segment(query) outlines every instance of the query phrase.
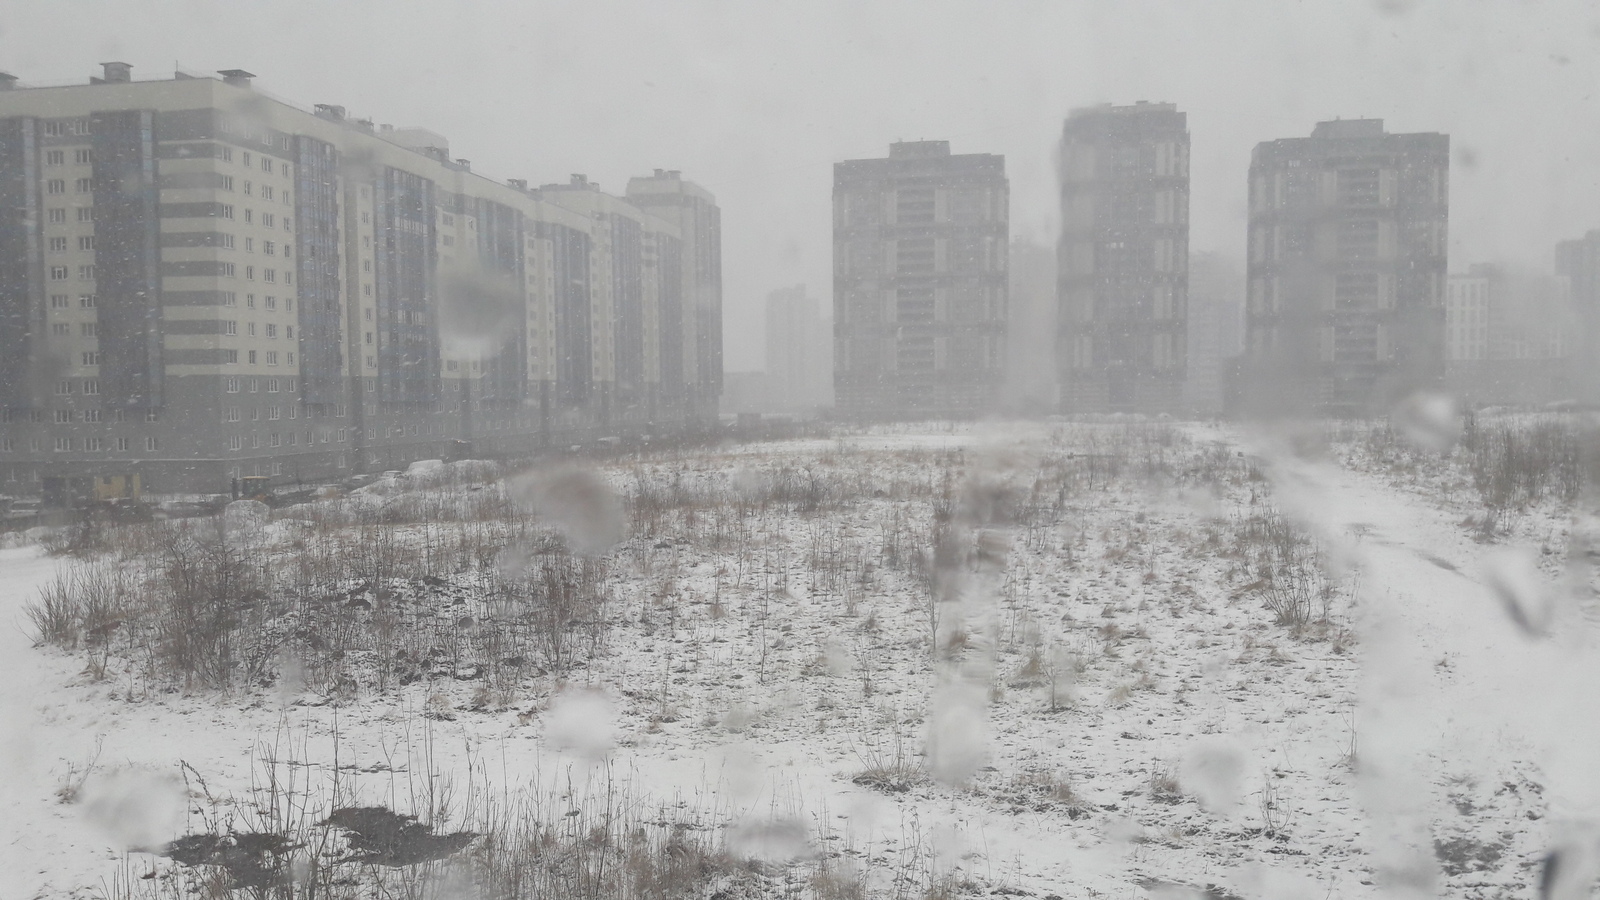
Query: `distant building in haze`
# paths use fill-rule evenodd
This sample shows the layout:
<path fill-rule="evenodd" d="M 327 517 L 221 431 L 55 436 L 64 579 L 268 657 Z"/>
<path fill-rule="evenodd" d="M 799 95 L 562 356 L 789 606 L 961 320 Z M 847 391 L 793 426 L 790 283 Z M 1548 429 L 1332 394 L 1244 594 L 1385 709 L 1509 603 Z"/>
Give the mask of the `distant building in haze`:
<path fill-rule="evenodd" d="M 1225 372 L 1242 350 L 1244 274 L 1240 265 L 1215 253 L 1198 253 L 1190 255 L 1187 327 L 1187 377 L 1185 398 L 1188 411 L 1209 415 L 1223 412 Z"/>
<path fill-rule="evenodd" d="M 1189 138 L 1185 115 L 1169 103 L 1140 103 L 1130 106 L 1102 106 L 1072 111 L 1064 126 L 1060 157 L 1061 240 L 1058 251 L 1058 366 L 1064 412 L 1175 411 L 1182 406 L 1186 368 L 1189 207 Z"/>
<path fill-rule="evenodd" d="M 1009 189 L 1002 156 L 987 154 L 952 155 L 946 140 L 892 143 L 888 157 L 837 162 L 834 173 L 834 376 L 837 408 L 847 416 L 870 418 L 977 415 L 993 409 L 1005 372 L 1006 345 Z"/>
<path fill-rule="evenodd" d="M 1568 361 L 1572 320 L 1564 281 L 1544 275 L 1510 271 L 1496 265 L 1476 264 L 1465 273 L 1450 275 L 1447 282 L 1445 339 L 1447 388 L 1467 405 L 1543 404 L 1570 396 Z"/>
<path fill-rule="evenodd" d="M 1263 142 L 1254 149 L 1249 177 L 1247 344 L 1236 397 L 1246 410 L 1260 413 L 1321 412 L 1355 414 L 1384 409 L 1415 389 L 1439 385 L 1444 370 L 1449 138 L 1438 133 L 1388 134 L 1379 118 L 1319 122 L 1309 137 Z"/>
<path fill-rule="evenodd" d="M 822 317 L 818 301 L 807 294 L 804 284 L 772 291 L 765 302 L 767 412 L 811 412 L 830 404 L 832 389 L 832 334 L 827 322 Z"/>
<path fill-rule="evenodd" d="M 1566 280 L 1575 325 L 1569 352 L 1571 378 L 1570 385 L 1576 398 L 1591 404 L 1600 404 L 1600 230 L 1591 230 L 1582 238 L 1559 243 L 1556 248 L 1556 273 Z"/>

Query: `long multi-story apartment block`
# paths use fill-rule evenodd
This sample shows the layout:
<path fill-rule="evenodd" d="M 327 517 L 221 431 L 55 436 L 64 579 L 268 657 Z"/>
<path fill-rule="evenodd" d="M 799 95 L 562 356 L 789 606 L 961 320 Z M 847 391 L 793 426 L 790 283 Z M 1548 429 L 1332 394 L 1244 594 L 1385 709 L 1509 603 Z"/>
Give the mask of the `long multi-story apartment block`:
<path fill-rule="evenodd" d="M 1064 125 L 1060 156 L 1060 205 L 1063 224 L 1058 252 L 1057 368 L 1063 412 L 1143 411 L 1172 413 L 1183 407 L 1186 376 L 1189 212 L 1189 136 L 1185 115 L 1172 104 L 1142 102 L 1129 106 L 1099 106 L 1072 111 Z"/>
<path fill-rule="evenodd" d="M 1413 389 L 1438 386 L 1444 373 L 1449 141 L 1443 133 L 1390 134 L 1378 118 L 1319 122 L 1310 137 L 1266 141 L 1255 148 L 1249 175 L 1247 342 L 1235 400 L 1261 410 L 1356 413 L 1385 409 Z"/>
<path fill-rule="evenodd" d="M 987 154 L 951 155 L 947 140 L 892 143 L 888 157 L 837 162 L 834 172 L 834 373 L 837 408 L 852 417 L 973 416 L 994 409 L 1005 374 L 1009 227 L 1009 189 L 1002 156 Z"/>
<path fill-rule="evenodd" d="M 720 239 L 713 197 L 674 173 L 648 177 L 693 198 L 697 217 L 603 194 L 585 181 L 537 189 L 476 174 L 431 131 L 373 126 L 330 104 L 305 111 L 257 92 L 245 71 L 135 82 L 127 65 L 113 62 L 87 85 L 27 88 L 0 74 L 0 493 L 25 493 L 90 479 L 162 493 L 223 491 L 241 475 L 305 482 L 455 453 L 513 454 L 615 433 L 699 428 L 713 415 L 720 374 Z M 692 317 L 682 311 L 686 283 L 698 290 Z"/>

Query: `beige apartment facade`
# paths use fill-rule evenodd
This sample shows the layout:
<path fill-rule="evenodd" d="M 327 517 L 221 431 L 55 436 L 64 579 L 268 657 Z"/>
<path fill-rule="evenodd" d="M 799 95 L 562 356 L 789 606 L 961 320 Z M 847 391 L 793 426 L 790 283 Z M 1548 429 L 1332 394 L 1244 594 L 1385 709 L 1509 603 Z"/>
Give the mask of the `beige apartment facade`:
<path fill-rule="evenodd" d="M 255 91 L 249 72 L 135 82 L 124 64 L 107 64 L 104 76 L 78 86 L 26 88 L 0 76 L 0 321 L 0 494 L 36 494 L 49 482 L 138 475 L 146 492 L 225 492 L 235 478 L 261 474 L 282 483 L 326 481 L 346 473 L 465 453 L 510 455 L 602 437 L 622 430 L 663 433 L 707 424 L 681 403 L 615 413 L 618 370 L 628 374 L 630 397 L 662 392 L 661 354 L 644 352 L 657 335 L 662 272 L 678 273 L 658 258 L 683 248 L 678 222 L 605 195 L 575 205 L 568 193 L 485 179 L 429 131 L 378 127 L 327 104 L 308 112 Z M 618 351 L 617 278 L 624 278 L 630 343 Z M 628 266 L 616 264 L 617 220 L 625 221 Z"/>

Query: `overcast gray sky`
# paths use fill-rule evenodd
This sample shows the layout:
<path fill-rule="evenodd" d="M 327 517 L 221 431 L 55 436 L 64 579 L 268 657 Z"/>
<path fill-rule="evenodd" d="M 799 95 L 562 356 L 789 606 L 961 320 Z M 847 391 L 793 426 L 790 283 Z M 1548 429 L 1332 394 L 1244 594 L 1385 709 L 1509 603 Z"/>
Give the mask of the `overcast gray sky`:
<path fill-rule="evenodd" d="M 1192 246 L 1242 257 L 1246 168 L 1258 141 L 1306 134 L 1317 119 L 1383 117 L 1392 131 L 1446 131 L 1453 140 L 1451 266 L 1497 260 L 1548 268 L 1553 242 L 1600 226 L 1600 136 L 1593 93 L 1600 77 L 1600 7 L 1588 2 L 1426 2 L 1334 0 L 1239 2 L 934 2 L 488 2 L 387 0 L 212 2 L 0 0 L 0 67 L 34 84 L 86 78 L 105 59 L 133 62 L 136 78 L 169 74 L 174 61 L 193 72 L 240 67 L 258 74 L 257 86 L 296 104 L 336 103 L 381 122 L 432 127 L 485 174 L 550 182 L 580 171 L 620 194 L 628 175 L 675 167 L 715 192 L 723 209 L 727 364 L 733 370 L 761 367 L 760 309 L 767 290 L 801 281 L 829 300 L 831 164 L 838 159 L 882 155 L 893 139 L 948 138 L 955 152 L 1004 153 L 1012 185 L 1013 233 L 1054 241 L 1053 144 L 1067 110 L 1101 101 L 1172 100 L 1188 113 L 1192 139 Z"/>

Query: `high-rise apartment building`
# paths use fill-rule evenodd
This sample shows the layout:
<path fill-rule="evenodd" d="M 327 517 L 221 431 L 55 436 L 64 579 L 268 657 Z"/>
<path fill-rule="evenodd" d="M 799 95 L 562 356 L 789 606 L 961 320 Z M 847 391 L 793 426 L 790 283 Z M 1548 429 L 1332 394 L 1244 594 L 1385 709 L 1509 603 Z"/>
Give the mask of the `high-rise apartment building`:
<path fill-rule="evenodd" d="M 1247 343 L 1235 399 L 1253 411 L 1361 413 L 1384 409 L 1415 389 L 1439 385 L 1444 370 L 1449 139 L 1438 133 L 1388 134 L 1378 118 L 1319 122 L 1309 137 L 1263 142 L 1254 149 L 1249 176 Z"/>
<path fill-rule="evenodd" d="M 832 385 L 832 336 L 816 299 L 808 295 L 804 284 L 773 291 L 768 295 L 765 308 L 766 390 L 767 410 L 777 412 L 811 412 L 829 404 Z"/>
<path fill-rule="evenodd" d="M 1568 349 L 1571 390 L 1576 398 L 1591 404 L 1600 404 L 1600 230 L 1591 230 L 1582 238 L 1561 242 L 1556 246 L 1555 261 L 1557 275 L 1565 279 L 1575 328 Z"/>
<path fill-rule="evenodd" d="M 223 491 L 240 475 L 304 482 L 458 452 L 509 454 L 629 429 L 693 427 L 715 412 L 685 396 L 685 374 L 719 369 L 719 347 L 704 339 L 685 340 L 665 309 L 681 302 L 686 267 L 703 283 L 720 283 L 715 228 L 685 238 L 681 217 L 603 194 L 583 180 L 538 190 L 477 175 L 432 131 L 374 126 L 328 104 L 307 112 L 255 92 L 245 71 L 134 82 L 125 64 L 106 64 L 105 76 L 85 85 L 26 89 L 0 77 L 0 494 L 139 480 L 148 491 Z M 709 193 L 676 179 L 713 223 L 716 209 Z M 698 301 L 713 316 L 721 295 L 708 292 Z M 715 380 L 701 375 L 695 391 L 715 391 Z"/>
<path fill-rule="evenodd" d="M 1202 414 L 1218 414 L 1225 408 L 1225 372 L 1241 351 L 1243 332 L 1244 273 L 1240 265 L 1215 253 L 1193 253 L 1190 258 L 1188 291 L 1186 404 L 1190 411 Z"/>
<path fill-rule="evenodd" d="M 973 416 L 992 409 L 1004 377 L 1007 309 L 1008 187 L 1002 155 L 951 154 L 947 140 L 892 143 L 888 158 L 851 160 L 834 165 L 834 310 L 836 407 L 845 415 L 857 417 Z"/>
<path fill-rule="evenodd" d="M 1465 273 L 1451 274 L 1447 280 L 1445 328 L 1446 386 L 1466 404 L 1542 404 L 1570 396 L 1566 358 L 1573 328 L 1563 280 L 1488 264 L 1474 264 Z"/>
<path fill-rule="evenodd" d="M 1137 411 L 1175 411 L 1183 405 L 1186 364 L 1189 208 L 1189 138 L 1185 115 L 1172 104 L 1143 102 L 1130 106 L 1100 106 L 1072 111 L 1064 125 L 1060 156 L 1061 237 L 1058 252 L 1057 362 L 1063 412 Z"/>

